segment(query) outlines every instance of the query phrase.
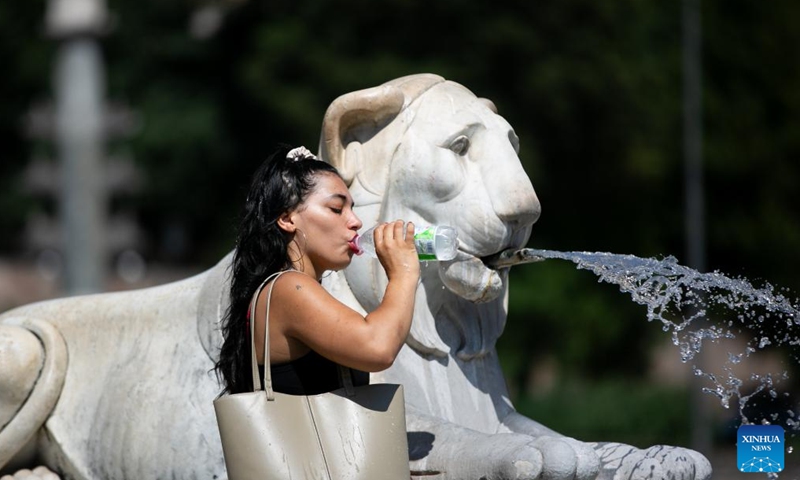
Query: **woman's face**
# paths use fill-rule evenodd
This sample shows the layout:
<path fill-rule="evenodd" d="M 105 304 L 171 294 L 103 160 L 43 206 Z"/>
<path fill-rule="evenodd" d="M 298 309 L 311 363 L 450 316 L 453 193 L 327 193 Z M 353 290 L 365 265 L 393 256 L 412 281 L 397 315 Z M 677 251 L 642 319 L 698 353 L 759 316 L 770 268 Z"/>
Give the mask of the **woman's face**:
<path fill-rule="evenodd" d="M 340 270 L 349 265 L 353 254 L 349 244 L 362 226 L 362 222 L 353 211 L 353 201 L 346 186 L 340 177 L 332 173 L 325 172 L 317 174 L 315 186 L 308 196 L 290 216 L 298 231 L 295 236 L 295 240 L 305 256 L 312 263 L 315 275 L 319 276 L 326 270 Z"/>

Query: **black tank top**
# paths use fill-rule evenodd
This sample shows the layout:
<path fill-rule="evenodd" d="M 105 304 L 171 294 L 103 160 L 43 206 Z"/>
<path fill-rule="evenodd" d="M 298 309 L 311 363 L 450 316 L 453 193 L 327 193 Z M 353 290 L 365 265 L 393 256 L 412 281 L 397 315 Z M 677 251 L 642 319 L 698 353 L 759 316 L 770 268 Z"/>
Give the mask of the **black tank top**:
<path fill-rule="evenodd" d="M 338 370 L 338 364 L 313 351 L 309 353 L 291 362 L 271 365 L 270 369 L 274 391 L 294 395 L 314 395 L 329 392 L 343 387 Z M 353 369 L 350 369 L 354 386 L 369 385 L 369 373 Z M 260 366 L 259 371 L 263 381 L 263 366 Z"/>

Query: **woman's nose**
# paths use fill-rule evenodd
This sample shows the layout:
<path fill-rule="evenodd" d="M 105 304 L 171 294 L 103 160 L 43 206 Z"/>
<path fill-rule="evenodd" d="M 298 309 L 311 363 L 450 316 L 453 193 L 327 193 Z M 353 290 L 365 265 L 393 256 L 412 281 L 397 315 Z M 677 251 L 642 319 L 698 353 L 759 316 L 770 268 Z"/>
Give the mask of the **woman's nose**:
<path fill-rule="evenodd" d="M 353 212 L 350 228 L 356 230 L 356 231 L 361 229 L 363 225 L 363 224 L 359 217 L 354 213 Z"/>

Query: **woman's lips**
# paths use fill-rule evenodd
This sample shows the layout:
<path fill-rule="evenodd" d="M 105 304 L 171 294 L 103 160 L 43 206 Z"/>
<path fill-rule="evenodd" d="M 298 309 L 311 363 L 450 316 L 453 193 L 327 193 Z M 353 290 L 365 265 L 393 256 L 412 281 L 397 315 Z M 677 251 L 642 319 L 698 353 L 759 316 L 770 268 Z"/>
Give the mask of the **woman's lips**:
<path fill-rule="evenodd" d="M 347 243 L 350 249 L 354 254 L 359 255 L 363 254 L 363 249 L 361 249 L 358 243 L 359 236 L 357 235 Z"/>

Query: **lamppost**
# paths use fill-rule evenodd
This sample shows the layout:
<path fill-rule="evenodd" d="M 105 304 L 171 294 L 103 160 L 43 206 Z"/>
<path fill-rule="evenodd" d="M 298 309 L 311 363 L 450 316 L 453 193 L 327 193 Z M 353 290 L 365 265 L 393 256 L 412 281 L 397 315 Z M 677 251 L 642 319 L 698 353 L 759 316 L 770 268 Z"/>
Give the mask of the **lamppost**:
<path fill-rule="evenodd" d="M 55 113 L 54 136 L 60 169 L 60 187 L 59 197 L 61 228 L 65 260 L 65 289 L 68 294 L 80 294 L 100 291 L 103 287 L 107 260 L 107 250 L 103 237 L 103 230 L 107 201 L 102 179 L 102 161 L 104 154 L 104 136 L 103 115 L 105 88 L 105 75 L 98 39 L 106 29 L 108 18 L 103 0 L 49 0 L 46 15 L 47 35 L 59 42 L 54 73 Z"/>
<path fill-rule="evenodd" d="M 700 0 L 683 0 L 683 9 L 683 141 L 685 165 L 684 173 L 685 193 L 686 247 L 689 266 L 699 271 L 706 271 L 705 211 L 702 149 L 703 141 L 702 114 L 702 48 Z M 690 384 L 691 391 L 692 431 L 692 447 L 709 455 L 711 447 L 711 425 L 709 407 L 701 391 L 701 380 L 693 375 Z M 704 371 L 704 354 L 699 351 L 695 358 L 696 366 Z"/>

